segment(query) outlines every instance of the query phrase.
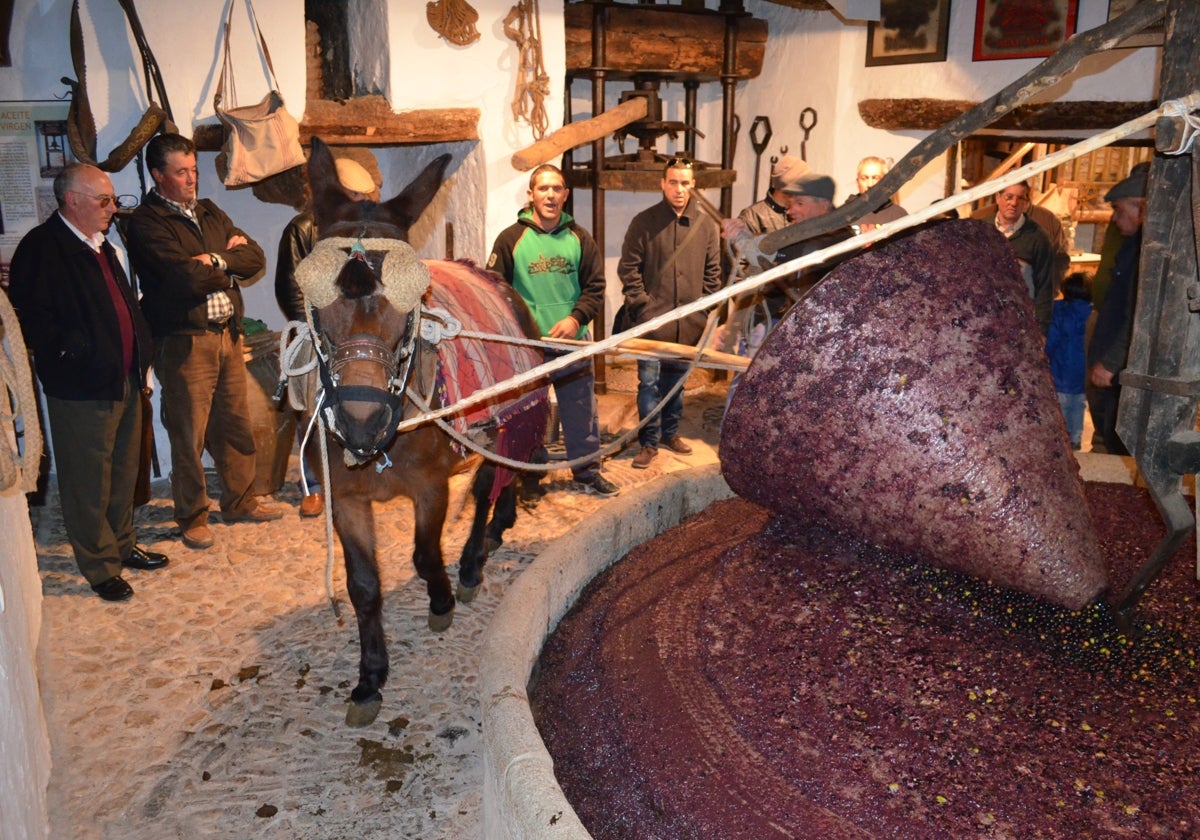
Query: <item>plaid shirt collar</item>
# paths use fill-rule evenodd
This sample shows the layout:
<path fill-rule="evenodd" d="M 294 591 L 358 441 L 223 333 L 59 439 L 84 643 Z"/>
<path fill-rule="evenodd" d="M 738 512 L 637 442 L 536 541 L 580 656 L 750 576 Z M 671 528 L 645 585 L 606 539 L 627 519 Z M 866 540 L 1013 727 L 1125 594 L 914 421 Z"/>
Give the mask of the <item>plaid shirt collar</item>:
<path fill-rule="evenodd" d="M 193 220 L 196 220 L 196 208 L 198 203 L 196 199 L 191 200 L 185 204 L 170 199 L 163 195 L 156 186 L 152 189 L 160 199 L 171 208 Z"/>

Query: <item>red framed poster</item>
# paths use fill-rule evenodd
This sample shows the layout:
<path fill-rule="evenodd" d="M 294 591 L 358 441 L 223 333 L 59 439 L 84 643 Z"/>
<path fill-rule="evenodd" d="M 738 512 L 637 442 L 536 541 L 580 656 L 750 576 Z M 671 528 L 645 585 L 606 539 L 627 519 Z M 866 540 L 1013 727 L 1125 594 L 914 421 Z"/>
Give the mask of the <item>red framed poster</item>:
<path fill-rule="evenodd" d="M 1053 54 L 1075 31 L 1078 0 L 978 0 L 973 59 L 977 61 L 987 60 L 1043 57 Z"/>

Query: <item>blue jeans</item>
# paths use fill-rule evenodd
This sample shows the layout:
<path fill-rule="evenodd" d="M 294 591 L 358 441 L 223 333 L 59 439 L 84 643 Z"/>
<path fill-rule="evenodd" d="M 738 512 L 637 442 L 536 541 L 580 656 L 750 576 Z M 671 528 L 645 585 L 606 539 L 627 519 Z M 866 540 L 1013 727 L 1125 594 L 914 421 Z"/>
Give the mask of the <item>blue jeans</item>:
<path fill-rule="evenodd" d="M 658 404 L 662 396 L 668 393 L 687 373 L 688 363 L 672 362 L 661 362 L 653 360 L 639 360 L 637 364 L 638 376 L 637 402 L 640 422 L 646 418 Z M 683 390 L 681 389 L 663 407 L 661 412 L 639 430 L 639 445 L 657 448 L 661 440 L 676 437 L 683 410 Z"/>
<path fill-rule="evenodd" d="M 1084 415 L 1086 404 L 1086 398 L 1085 393 L 1073 394 L 1057 392 L 1058 400 L 1064 417 L 1072 446 L 1076 449 L 1080 449 L 1083 429 Z"/>
<path fill-rule="evenodd" d="M 552 374 L 550 379 L 554 389 L 567 459 L 572 461 L 591 455 L 597 456 L 594 461 L 573 468 L 573 477 L 579 481 L 588 482 L 600 472 L 600 461 L 599 456 L 600 440 L 592 361 L 589 357 Z M 544 357 L 548 361 L 566 354 L 547 350 Z"/>

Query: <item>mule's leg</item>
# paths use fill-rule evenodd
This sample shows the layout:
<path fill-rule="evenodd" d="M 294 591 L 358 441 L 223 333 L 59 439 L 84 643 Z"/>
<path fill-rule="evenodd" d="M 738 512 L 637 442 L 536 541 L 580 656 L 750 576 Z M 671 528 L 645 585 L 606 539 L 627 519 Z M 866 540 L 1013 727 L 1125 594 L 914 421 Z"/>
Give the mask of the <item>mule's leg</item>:
<path fill-rule="evenodd" d="M 442 632 L 452 624 L 455 601 L 448 576 L 445 571 L 441 544 L 441 539 L 447 512 L 449 491 L 447 477 L 442 477 L 440 481 L 431 479 L 413 501 L 415 522 L 413 562 L 419 576 L 426 583 L 430 606 L 428 622 L 431 631 Z"/>
<path fill-rule="evenodd" d="M 492 518 L 487 529 L 487 555 L 491 554 L 503 544 L 503 533 L 515 524 L 517 516 L 517 490 L 516 483 L 512 482 L 502 490 L 495 504 L 492 514 Z"/>
<path fill-rule="evenodd" d="M 381 617 L 382 603 L 380 581 L 376 559 L 373 514 L 370 499 L 357 499 L 346 493 L 342 498 L 334 497 L 333 522 L 342 544 L 347 576 L 347 590 L 356 615 L 360 639 L 359 682 L 352 692 L 346 719 L 348 725 L 359 727 L 368 725 L 376 719 L 382 703 L 381 689 L 387 680 L 389 664 Z"/>
<path fill-rule="evenodd" d="M 486 462 L 477 472 L 472 485 L 472 494 L 474 501 L 474 512 L 471 530 L 459 560 L 459 578 L 457 594 L 460 602 L 467 603 L 475 599 L 482 581 L 482 568 L 490 551 L 500 544 L 492 545 L 492 531 L 488 524 L 488 518 L 491 513 L 492 504 L 489 497 L 495 477 L 495 465 Z M 512 502 L 515 507 L 515 496 L 511 492 L 514 486 L 510 483 L 504 492 L 512 495 Z"/>

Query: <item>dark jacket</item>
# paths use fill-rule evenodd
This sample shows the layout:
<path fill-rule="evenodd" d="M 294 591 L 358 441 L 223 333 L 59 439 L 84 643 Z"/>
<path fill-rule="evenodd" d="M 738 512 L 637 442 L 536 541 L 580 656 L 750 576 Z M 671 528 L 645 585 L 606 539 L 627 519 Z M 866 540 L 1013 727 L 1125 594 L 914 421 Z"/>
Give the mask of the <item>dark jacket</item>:
<path fill-rule="evenodd" d="M 56 212 L 44 223 L 30 230 L 19 244 L 11 260 L 9 293 L 27 345 L 33 352 L 37 373 L 46 395 L 67 400 L 118 400 L 123 397 L 126 379 L 119 324 L 114 302 L 94 252 L 71 230 Z M 111 245 L 106 240 L 100 253 L 107 259 L 131 315 L 135 338 L 134 364 L 142 382 L 153 357 L 153 343 L 149 327 L 123 269 Z"/>
<path fill-rule="evenodd" d="M 150 191 L 131 218 L 128 241 L 130 255 L 143 292 L 143 310 L 156 338 L 172 334 L 201 334 L 208 324 L 206 298 L 209 293 L 225 290 L 234 304 L 234 332 L 240 335 L 244 304 L 240 290 L 234 280 L 253 278 L 265 269 L 265 256 L 260 246 L 241 230 L 209 199 L 201 199 L 195 208 L 200 227 L 172 208 L 156 192 Z M 192 256 L 214 252 L 226 262 L 226 272 Z M 226 249 L 229 238 L 236 235 L 247 237 L 248 244 Z"/>
<path fill-rule="evenodd" d="M 518 221 L 501 232 L 495 241 L 487 266 L 516 288 L 528 305 L 544 336 L 555 323 L 569 315 L 579 323 L 580 330 L 576 338 L 582 338 L 588 326 L 598 315 L 604 298 L 606 284 L 603 259 L 592 237 L 567 214 L 563 213 L 558 225 L 549 232 L 541 230 L 527 208 L 519 214 Z"/>
<path fill-rule="evenodd" d="M 304 296 L 295 279 L 295 271 L 298 264 L 312 252 L 317 238 L 317 231 L 312 212 L 304 211 L 293 218 L 286 227 L 279 242 L 275 275 L 275 297 L 282 312 L 291 321 L 305 321 Z"/>
<path fill-rule="evenodd" d="M 618 267 L 627 312 L 634 324 L 639 324 L 719 290 L 721 285 L 720 252 L 720 232 L 715 223 L 702 215 L 694 202 L 689 202 L 683 214 L 677 217 L 665 198 L 633 218 L 625 235 Z M 706 320 L 704 313 L 693 313 L 685 318 L 676 320 L 647 334 L 650 339 L 694 345 L 701 336 Z M 676 253 L 695 226 L 700 226 L 685 250 Z"/>
<path fill-rule="evenodd" d="M 1112 271 L 1112 281 L 1104 301 L 1099 310 L 1088 351 L 1089 364 L 1098 363 L 1112 373 L 1117 374 L 1126 367 L 1131 338 L 1137 290 L 1142 235 L 1140 228 L 1138 233 L 1125 239 L 1118 252 Z"/>
<path fill-rule="evenodd" d="M 787 213 L 787 208 L 776 203 L 769 194 L 765 198 L 743 209 L 738 215 L 738 219 L 745 223 L 750 233 L 756 236 L 776 231 L 788 226 L 790 222 Z"/>
<path fill-rule="evenodd" d="M 1021 272 L 1034 306 L 1035 316 L 1043 336 L 1048 334 L 1052 314 L 1053 302 L 1057 289 L 1055 274 L 1056 269 L 1053 247 L 1047 233 L 1026 213 L 1024 225 L 1007 241 L 1018 259 L 1030 268 Z M 995 224 L 995 213 L 989 220 Z"/>

